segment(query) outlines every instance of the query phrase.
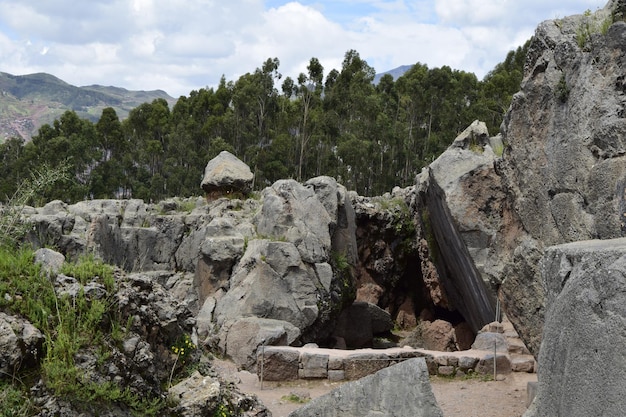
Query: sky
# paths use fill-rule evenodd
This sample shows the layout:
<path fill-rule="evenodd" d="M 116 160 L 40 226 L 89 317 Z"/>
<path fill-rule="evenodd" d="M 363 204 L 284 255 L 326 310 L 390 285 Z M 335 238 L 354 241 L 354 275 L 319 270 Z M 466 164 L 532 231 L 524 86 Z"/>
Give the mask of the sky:
<path fill-rule="evenodd" d="M 46 72 L 76 86 L 99 84 L 135 90 L 163 90 L 176 98 L 202 88 L 217 86 L 222 75 L 230 81 L 261 66 L 267 58 L 279 58 L 279 73 L 295 79 L 313 57 L 319 58 L 326 74 L 333 69 L 340 70 L 345 53 L 353 48 L 378 72 L 388 71 L 402 65 L 425 64 L 431 68 L 446 65 L 456 69 L 475 73 L 480 79 L 506 57 L 507 52 L 520 46 L 531 37 L 539 22 L 603 8 L 608 0 L 417 0 L 309 0 L 291 1 L 268 0 L 0 0 L 0 71 L 16 75 Z"/>

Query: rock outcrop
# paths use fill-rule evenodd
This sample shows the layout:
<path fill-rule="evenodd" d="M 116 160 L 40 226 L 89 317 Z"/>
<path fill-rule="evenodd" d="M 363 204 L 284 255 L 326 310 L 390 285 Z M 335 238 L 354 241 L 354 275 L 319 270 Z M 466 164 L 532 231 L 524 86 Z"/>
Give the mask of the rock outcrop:
<path fill-rule="evenodd" d="M 421 358 L 414 358 L 381 370 L 374 374 L 353 382 L 345 383 L 324 396 L 316 398 L 301 408 L 288 415 L 292 417 L 325 416 L 332 417 L 347 417 L 402 416 L 426 416 L 431 417 L 444 416 L 434 397 L 428 377 L 428 371 L 425 360 Z"/>
<path fill-rule="evenodd" d="M 156 204 L 147 204 L 139 200 L 92 200 L 69 205 L 56 200 L 40 208 L 27 208 L 24 213 L 34 225 L 28 239 L 36 246 L 54 245 L 71 260 L 87 252 L 128 271 L 139 271 L 166 288 L 190 309 L 198 318 L 198 334 L 202 343 L 221 349 L 223 353 L 237 359 L 240 366 L 253 366 L 254 351 L 264 337 L 250 334 L 246 341 L 228 333 L 244 329 L 265 329 L 267 323 L 250 326 L 248 319 L 255 318 L 272 321 L 271 328 L 282 328 L 282 336 L 268 337 L 267 343 L 287 344 L 326 340 L 332 334 L 334 320 L 343 309 L 352 303 L 355 294 L 353 276 L 357 258 L 355 214 L 346 189 L 330 177 L 317 177 L 302 185 L 292 180 L 279 181 L 261 193 L 260 199 L 219 198 L 208 202 L 201 198 L 181 200 L 173 199 Z"/>
<path fill-rule="evenodd" d="M 541 269 L 545 288 L 546 316 L 539 358 L 538 392 L 533 404 L 524 417 L 573 416 L 605 415 L 610 416 L 622 415 L 626 407 L 626 384 L 623 377 L 625 366 L 624 345 L 626 341 L 626 259 L 626 238 L 612 240 L 575 242 L 547 248 L 541 264 Z"/>
<path fill-rule="evenodd" d="M 625 231 L 626 187 L 626 126 L 623 116 L 626 99 L 624 92 L 624 77 L 626 22 L 619 19 L 610 25 L 614 16 L 623 15 L 626 7 L 623 1 L 610 1 L 605 9 L 592 13 L 543 22 L 538 26 L 529 49 L 521 91 L 515 95 L 502 127 L 506 146 L 504 157 L 496 164 L 508 197 L 503 213 L 503 225 L 496 239 L 497 255 L 502 263 L 500 294 L 508 316 L 532 352 L 538 354 L 545 312 L 546 296 L 541 285 L 539 264 L 544 248 L 557 244 L 589 239 L 609 239 L 623 236 Z"/>
<path fill-rule="evenodd" d="M 476 331 L 494 318 L 494 295 L 498 296 L 508 317 L 532 353 L 538 356 L 544 319 L 546 301 L 539 268 L 544 249 L 553 245 L 589 239 L 610 239 L 624 236 L 626 203 L 626 125 L 622 114 L 626 103 L 623 70 L 626 54 L 623 41 L 626 36 L 626 24 L 619 16 L 625 16 L 626 4 L 622 1 L 610 1 L 604 9 L 591 13 L 543 22 L 538 27 L 530 45 L 520 92 L 515 95 L 501 128 L 501 135 L 491 139 L 481 123 L 473 123 L 418 179 L 415 214 L 419 237 L 426 245 L 420 258 L 425 282 L 439 282 L 443 287 L 441 304 L 448 304 L 450 310 L 458 309 Z"/>

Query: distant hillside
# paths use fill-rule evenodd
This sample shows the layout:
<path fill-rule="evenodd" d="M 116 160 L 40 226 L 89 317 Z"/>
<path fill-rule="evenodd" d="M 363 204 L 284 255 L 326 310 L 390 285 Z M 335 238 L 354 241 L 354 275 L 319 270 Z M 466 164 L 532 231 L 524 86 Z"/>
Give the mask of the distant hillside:
<path fill-rule="evenodd" d="M 401 76 L 413 67 L 413 65 L 404 65 L 394 69 L 381 73 L 375 75 L 374 80 L 374 84 L 378 84 L 380 80 L 384 75 L 389 74 L 395 79 L 393 80 L 395 80 Z"/>
<path fill-rule="evenodd" d="M 0 141 L 9 137 L 22 137 L 27 141 L 35 134 L 41 125 L 52 122 L 67 110 L 74 110 L 80 117 L 96 121 L 100 116 L 103 109 L 107 107 L 113 107 L 121 119 L 127 117 L 130 110 L 146 102 L 150 102 L 158 98 L 163 98 L 172 105 L 177 101 L 162 90 L 148 91 L 131 91 L 116 87 L 106 87 L 97 85 L 78 87 L 69 84 L 50 74 L 41 73 L 18 76 L 0 72 Z"/>

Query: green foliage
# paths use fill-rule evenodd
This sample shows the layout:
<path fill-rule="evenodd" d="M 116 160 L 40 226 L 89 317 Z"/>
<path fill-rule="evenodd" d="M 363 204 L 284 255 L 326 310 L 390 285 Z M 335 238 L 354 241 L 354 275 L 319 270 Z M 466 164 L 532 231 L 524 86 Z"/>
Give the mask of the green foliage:
<path fill-rule="evenodd" d="M 338 272 L 342 275 L 349 273 L 350 269 L 350 265 L 345 253 L 333 252 L 332 257 L 333 264 Z"/>
<path fill-rule="evenodd" d="M 67 168 L 63 163 L 55 168 L 52 168 L 44 164 L 38 169 L 32 170 L 29 177 L 19 182 L 12 196 L 7 200 L 6 205 L 0 205 L 0 245 L 5 246 L 13 246 L 22 239 L 31 226 L 21 221 L 21 216 L 25 206 L 34 202 L 40 194 L 55 184 L 67 179 Z"/>
<path fill-rule="evenodd" d="M 213 417 L 230 417 L 235 415 L 232 411 L 230 407 L 225 404 L 221 403 L 217 406 L 217 407 L 213 415 Z"/>
<path fill-rule="evenodd" d="M 76 278 L 80 283 L 84 285 L 91 280 L 95 279 L 103 283 L 108 292 L 112 292 L 115 286 L 114 269 L 111 265 L 105 264 L 102 260 L 94 258 L 93 254 L 81 256 L 77 262 L 68 262 L 64 263 L 60 271 L 60 273 Z"/>
<path fill-rule="evenodd" d="M 4 383 L 0 383 L 0 417 L 27 417 L 36 414 L 36 409 L 29 397 L 28 393 L 12 384 Z"/>
<path fill-rule="evenodd" d="M 77 367 L 74 358 L 81 349 L 91 349 L 107 352 L 106 341 L 108 336 L 116 327 L 121 333 L 121 325 L 115 321 L 117 317 L 113 301 L 107 297 L 103 298 L 87 297 L 81 289 L 75 296 L 66 295 L 57 296 L 50 280 L 33 261 L 33 251 L 21 249 L 17 251 L 4 247 L 0 247 L 0 298 L 0 309 L 22 315 L 43 332 L 45 339 L 44 345 L 45 355 L 41 364 L 41 375 L 47 387 L 57 395 L 90 405 L 116 402 L 125 404 L 140 415 L 154 415 L 166 405 L 158 398 L 142 398 L 127 389 L 123 389 L 113 382 L 97 383 L 87 379 Z M 72 276 L 82 283 L 95 282 L 102 284 L 110 291 L 114 286 L 112 268 L 88 256 L 74 263 L 64 265 L 62 269 L 65 274 Z"/>
<path fill-rule="evenodd" d="M 502 156 L 504 152 L 504 145 L 502 142 L 498 142 L 494 147 L 493 150 L 494 154 L 499 157 L 503 157 Z"/>
<path fill-rule="evenodd" d="M 304 404 L 310 402 L 311 399 L 308 397 L 302 397 L 294 393 L 290 393 L 292 394 L 281 396 L 281 400 L 297 404 Z"/>
<path fill-rule="evenodd" d="M 567 102 L 568 98 L 569 98 L 570 90 L 567 84 L 565 74 L 562 74 L 560 78 L 555 91 L 555 95 L 559 102 L 563 103 Z"/>
<path fill-rule="evenodd" d="M 295 79 L 285 78 L 278 90 L 280 60 L 270 57 L 257 68 L 233 81 L 222 78 L 218 87 L 202 89 L 181 97 L 171 109 L 166 99 L 160 98 L 133 108 L 122 122 L 113 107 L 104 108 L 97 124 L 82 118 L 74 111 L 67 111 L 51 124 L 43 125 L 28 144 L 11 139 L 0 146 L 0 198 L 12 194 L 19 180 L 35 167 L 45 164 L 54 167 L 67 162 L 69 178 L 58 187 L 48 189 L 36 195 L 43 201 L 55 199 L 71 202 L 92 198 L 139 198 L 149 201 L 158 201 L 171 196 L 187 197 L 199 194 L 200 176 L 207 162 L 223 150 L 228 150 L 250 166 L 255 176 L 255 188 L 263 188 L 282 178 L 305 179 L 321 175 L 333 176 L 348 188 L 362 195 L 380 195 L 396 186 L 409 186 L 421 169 L 432 161 L 475 119 L 485 120 L 490 131 L 497 131 L 514 94 L 520 86 L 528 43 L 509 54 L 480 82 L 474 74 L 446 67 L 432 69 L 418 62 L 400 78 L 382 77 L 378 85 L 373 84 L 375 71 L 354 49 L 346 52 L 340 68 L 326 73 L 318 58 L 311 58 L 306 70 Z"/>
<path fill-rule="evenodd" d="M 177 355 L 178 362 L 185 363 L 187 359 L 197 347 L 191 340 L 189 336 L 185 334 L 182 338 L 177 341 L 171 348 L 172 352 Z"/>
<path fill-rule="evenodd" d="M 436 263 L 438 258 L 438 246 L 436 238 L 433 231 L 431 222 L 430 218 L 430 214 L 428 210 L 424 210 L 421 214 L 422 225 L 428 246 L 429 252 L 429 256 L 432 261 Z"/>
<path fill-rule="evenodd" d="M 587 51 L 591 49 L 592 45 L 590 43 L 593 35 L 598 34 L 606 35 L 610 27 L 614 21 L 614 15 L 612 14 L 600 21 L 597 14 L 592 14 L 591 10 L 587 9 L 584 13 L 580 24 L 576 31 L 576 39 L 578 46 L 582 49 Z"/>

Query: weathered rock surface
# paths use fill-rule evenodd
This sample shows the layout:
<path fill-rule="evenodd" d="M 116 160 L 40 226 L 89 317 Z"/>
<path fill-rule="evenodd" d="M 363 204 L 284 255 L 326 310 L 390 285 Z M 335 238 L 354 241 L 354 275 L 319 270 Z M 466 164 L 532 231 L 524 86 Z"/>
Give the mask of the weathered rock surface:
<path fill-rule="evenodd" d="M 8 315 L 0 311 L 0 374 L 4 376 L 16 375 L 20 369 L 35 366 L 43 357 L 43 347 L 44 337 L 42 333 L 29 322 L 24 319 Z"/>
<path fill-rule="evenodd" d="M 539 359 L 538 382 L 538 394 L 525 417 L 553 416 L 557 415 L 580 416 L 598 415 L 613 416 L 621 415 L 626 408 L 626 383 L 623 377 L 626 367 L 625 353 L 623 347 L 626 341 L 626 240 L 622 238 L 617 240 L 594 241 L 584 241 L 548 247 L 542 263 L 542 270 L 546 291 L 546 317 Z"/>
<path fill-rule="evenodd" d="M 581 15 L 543 22 L 538 27 L 529 49 L 521 91 L 515 95 L 503 125 L 503 136 L 506 146 L 505 153 L 497 168 L 508 196 L 503 212 L 503 225 L 496 239 L 498 257 L 502 263 L 500 295 L 508 316 L 532 353 L 538 355 L 546 302 L 540 278 L 539 261 L 546 246 L 588 239 L 609 239 L 623 236 L 625 231 L 624 213 L 626 206 L 624 190 L 626 182 L 626 126 L 623 115 L 626 98 L 623 87 L 625 50 L 626 23 L 620 20 L 608 27 L 605 34 L 599 29 L 612 13 L 624 15 L 624 1 L 610 1 L 605 9 L 587 16 Z M 577 38 L 587 27 L 591 28 L 587 36 Z"/>
<path fill-rule="evenodd" d="M 219 155 L 209 161 L 205 169 L 204 176 L 200 186 L 209 196 L 236 192 L 240 192 L 247 195 L 251 190 L 254 177 L 249 167 L 234 155 L 227 151 L 222 151 Z"/>
<path fill-rule="evenodd" d="M 451 146 L 418 177 L 416 217 L 421 227 L 421 236 L 427 243 L 427 258 L 434 260 L 436 270 L 430 280 L 439 282 L 445 291 L 448 309 L 460 311 L 475 333 L 493 319 L 495 313 L 494 292 L 487 284 L 488 278 L 484 272 L 493 252 L 492 244 L 501 224 L 501 207 L 504 194 L 498 175 L 494 172 L 494 162 L 497 158 L 491 147 L 485 123 L 475 122 L 458 136 Z"/>
<path fill-rule="evenodd" d="M 219 346 L 220 350 L 230 357 L 237 365 L 244 369 L 252 369 L 256 361 L 256 357 L 258 349 L 261 345 L 282 345 L 289 346 L 299 339 L 301 333 L 300 329 L 288 322 L 284 321 L 264 318 L 254 316 L 235 319 L 224 322 L 220 330 L 217 334 L 220 342 Z"/>
<path fill-rule="evenodd" d="M 197 371 L 190 376 L 168 390 L 168 400 L 174 404 L 172 414 L 183 417 L 192 417 L 210 415 L 219 415 L 220 406 L 226 409 L 233 409 L 233 413 L 239 416 L 262 417 L 271 415 L 264 405 L 260 404 L 256 397 L 233 391 L 229 385 L 214 375 L 206 376 Z"/>
<path fill-rule="evenodd" d="M 34 254 L 34 260 L 36 264 L 41 264 L 42 270 L 49 274 L 56 274 L 60 269 L 65 261 L 65 256 L 58 252 L 48 248 L 41 248 L 36 250 Z"/>
<path fill-rule="evenodd" d="M 437 404 L 431 389 L 428 377 L 428 371 L 424 359 L 417 358 L 408 360 L 380 371 L 374 374 L 356 381 L 344 384 L 324 396 L 316 398 L 301 408 L 291 413 L 290 417 L 320 416 L 337 417 L 345 417 L 352 416 L 356 417 L 391 416 L 422 416 L 427 417 L 444 416 Z"/>
<path fill-rule="evenodd" d="M 71 259 L 88 252 L 129 271 L 141 271 L 166 287 L 195 314 L 202 312 L 199 329 L 202 340 L 215 346 L 224 346 L 230 326 L 242 317 L 260 317 L 281 321 L 300 329 L 297 340 L 303 342 L 326 339 L 333 330 L 329 324 L 354 297 L 352 276 L 357 254 L 355 232 L 356 228 L 354 211 L 345 188 L 329 177 L 319 177 L 309 180 L 305 186 L 294 181 L 280 181 L 265 190 L 260 200 L 244 200 L 221 198 L 208 203 L 202 199 L 169 200 L 156 204 L 146 204 L 139 200 L 92 200 L 70 205 L 57 201 L 40 208 L 28 208 L 27 213 L 35 227 L 29 238 L 36 245 L 53 244 Z M 240 355 L 233 351 L 235 357 L 254 357 L 254 351 Z M 71 289 L 71 282 L 66 280 L 67 288 Z M 341 257 L 342 270 L 337 267 Z"/>

